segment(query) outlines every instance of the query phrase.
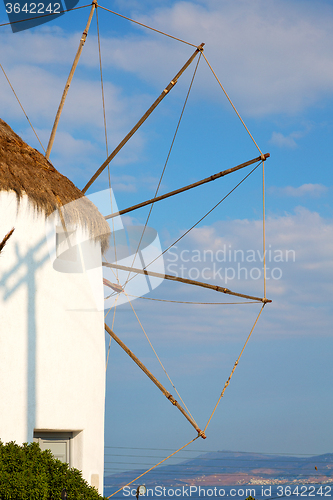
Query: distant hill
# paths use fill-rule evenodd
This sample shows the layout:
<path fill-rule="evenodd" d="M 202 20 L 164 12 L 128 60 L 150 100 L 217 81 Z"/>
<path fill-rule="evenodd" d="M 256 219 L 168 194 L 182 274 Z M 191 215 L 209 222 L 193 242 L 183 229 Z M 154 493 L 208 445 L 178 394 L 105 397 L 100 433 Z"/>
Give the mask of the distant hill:
<path fill-rule="evenodd" d="M 289 484 L 326 483 L 333 482 L 333 453 L 308 457 L 304 457 L 223 451 L 201 454 L 193 459 L 182 462 L 176 465 L 162 466 L 157 468 L 145 476 L 144 483 L 148 486 L 165 485 L 163 486 L 190 485 L 215 486 L 253 484 Z M 105 486 L 112 487 L 121 487 L 146 470 L 135 470 L 105 477 Z"/>

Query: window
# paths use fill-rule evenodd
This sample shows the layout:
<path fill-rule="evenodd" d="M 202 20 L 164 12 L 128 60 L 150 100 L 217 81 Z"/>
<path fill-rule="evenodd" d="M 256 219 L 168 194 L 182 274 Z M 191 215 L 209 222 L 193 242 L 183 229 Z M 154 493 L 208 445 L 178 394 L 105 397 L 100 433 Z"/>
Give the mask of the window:
<path fill-rule="evenodd" d="M 50 450 L 54 457 L 70 465 L 70 446 L 73 433 L 69 432 L 57 432 L 35 431 L 33 441 L 38 442 L 40 447 L 42 451 Z"/>

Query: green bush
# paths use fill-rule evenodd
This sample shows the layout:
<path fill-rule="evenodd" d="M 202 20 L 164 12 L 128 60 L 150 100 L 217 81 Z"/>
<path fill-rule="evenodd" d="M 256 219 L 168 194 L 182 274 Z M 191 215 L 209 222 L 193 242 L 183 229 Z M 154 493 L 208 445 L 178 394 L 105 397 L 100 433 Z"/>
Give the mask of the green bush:
<path fill-rule="evenodd" d="M 37 443 L 24 444 L 20 446 L 12 442 L 4 444 L 0 440 L 0 500 L 61 500 L 61 491 L 66 487 L 68 500 L 98 500 L 104 498 L 99 495 L 96 489 L 90 486 L 82 477 L 81 472 L 54 458 L 49 450 L 41 451 Z"/>

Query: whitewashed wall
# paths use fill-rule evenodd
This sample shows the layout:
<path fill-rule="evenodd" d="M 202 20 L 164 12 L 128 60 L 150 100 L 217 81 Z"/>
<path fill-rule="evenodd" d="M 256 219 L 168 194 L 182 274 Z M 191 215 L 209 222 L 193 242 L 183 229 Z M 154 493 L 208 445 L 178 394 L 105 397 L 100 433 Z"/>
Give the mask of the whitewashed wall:
<path fill-rule="evenodd" d="M 81 273 L 63 273 L 54 269 L 45 234 L 45 218 L 43 214 L 36 215 L 25 195 L 18 206 L 14 192 L 0 192 L 0 240 L 14 226 L 14 232 L 0 255 L 0 439 L 4 442 L 15 440 L 19 444 L 32 441 L 34 430 L 61 431 L 74 431 L 71 465 L 81 470 L 85 479 L 91 484 L 92 474 L 95 485 L 98 474 L 100 494 L 103 490 L 104 444 L 105 360 L 103 307 L 97 308 L 97 302 L 103 299 L 103 292 L 100 247 L 91 241 L 89 248 L 84 247 L 84 260 L 88 255 L 96 264 L 95 268 Z M 87 235 L 79 231 L 79 239 L 87 239 Z M 55 235 L 51 233 L 50 242 Z"/>

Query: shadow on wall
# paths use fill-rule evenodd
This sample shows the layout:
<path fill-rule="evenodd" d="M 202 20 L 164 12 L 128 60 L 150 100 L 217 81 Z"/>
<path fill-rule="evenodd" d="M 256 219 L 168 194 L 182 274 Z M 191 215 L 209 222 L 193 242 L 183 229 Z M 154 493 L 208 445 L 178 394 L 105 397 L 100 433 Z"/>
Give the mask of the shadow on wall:
<path fill-rule="evenodd" d="M 26 287 L 27 295 L 26 307 L 27 321 L 27 350 L 28 354 L 27 365 L 27 410 L 26 433 L 27 439 L 32 441 L 36 418 L 36 305 L 35 301 L 36 281 L 36 271 L 43 266 L 45 262 L 49 259 L 49 255 L 45 238 L 42 238 L 36 245 L 30 248 L 25 254 L 20 252 L 19 246 L 16 242 L 14 247 L 10 244 L 10 239 L 6 246 L 6 252 L 15 252 L 16 260 L 15 264 L 8 270 L 2 274 L 0 281 L 0 287 L 4 289 L 3 300 L 6 301 L 11 297 L 22 287 Z M 17 311 L 18 315 L 24 311 Z M 41 256 L 41 250 L 43 251 Z"/>

